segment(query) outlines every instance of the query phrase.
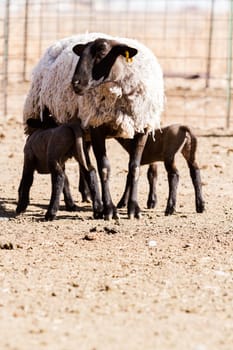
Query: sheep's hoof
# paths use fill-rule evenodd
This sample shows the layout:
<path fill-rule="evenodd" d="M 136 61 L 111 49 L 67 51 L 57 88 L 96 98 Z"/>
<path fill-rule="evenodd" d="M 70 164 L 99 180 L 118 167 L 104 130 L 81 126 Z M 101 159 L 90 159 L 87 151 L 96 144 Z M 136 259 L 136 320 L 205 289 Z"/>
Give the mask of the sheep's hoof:
<path fill-rule="evenodd" d="M 136 202 L 131 202 L 133 203 L 128 204 L 128 218 L 131 219 L 135 218 L 137 219 L 141 219 L 141 212 L 140 208 Z"/>
<path fill-rule="evenodd" d="M 137 219 L 141 219 L 142 218 L 142 214 L 140 212 L 138 213 L 137 213 L 133 214 L 135 213 L 128 214 L 128 218 L 131 220 L 135 218 Z"/>
<path fill-rule="evenodd" d="M 154 209 L 156 206 L 156 201 L 148 201 L 147 204 L 147 209 Z"/>
<path fill-rule="evenodd" d="M 103 212 L 101 211 L 102 212 L 94 211 L 93 215 L 94 219 L 99 220 L 99 219 L 103 219 Z"/>
<path fill-rule="evenodd" d="M 97 201 L 97 203 L 96 201 L 93 205 L 93 215 L 94 219 L 103 219 L 104 215 L 103 211 L 103 207 L 102 202 Z"/>
<path fill-rule="evenodd" d="M 107 221 L 112 219 L 117 220 L 119 219 L 119 216 L 117 212 L 113 212 L 115 213 L 105 214 L 104 216 L 104 220 L 106 220 Z"/>
<path fill-rule="evenodd" d="M 118 212 L 117 214 L 117 209 L 113 204 L 111 205 L 106 208 L 105 207 L 104 214 L 104 220 L 119 219 Z"/>
<path fill-rule="evenodd" d="M 82 203 L 91 203 L 91 199 L 90 195 L 83 195 L 82 193 Z"/>

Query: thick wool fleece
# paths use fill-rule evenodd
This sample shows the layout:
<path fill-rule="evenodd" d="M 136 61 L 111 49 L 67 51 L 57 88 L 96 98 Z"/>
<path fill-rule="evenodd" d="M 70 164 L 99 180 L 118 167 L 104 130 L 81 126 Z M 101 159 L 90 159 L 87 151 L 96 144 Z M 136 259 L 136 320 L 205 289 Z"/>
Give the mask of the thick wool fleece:
<path fill-rule="evenodd" d="M 63 123 L 74 117 L 79 117 L 82 121 L 82 126 L 85 128 L 89 126 L 97 127 L 104 123 L 110 124 L 112 128 L 117 130 L 119 136 L 127 138 L 133 138 L 135 133 L 142 132 L 146 129 L 150 131 L 160 127 L 160 117 L 163 110 L 164 102 L 164 93 L 163 76 L 161 68 L 154 54 L 146 47 L 137 41 L 132 39 L 112 37 L 101 33 L 87 33 L 66 38 L 56 42 L 51 46 L 47 50 L 33 71 L 31 86 L 24 105 L 24 123 L 29 118 L 41 118 L 43 110 L 46 106 L 59 123 Z M 94 40 L 98 38 L 113 39 L 118 42 L 136 48 L 138 51 L 132 62 L 127 62 L 125 58 L 121 56 L 117 58 L 123 65 L 123 73 L 119 77 L 113 76 L 111 71 L 107 80 L 96 87 L 91 89 L 82 96 L 78 96 L 73 90 L 71 82 L 79 57 L 73 53 L 72 48 L 79 43 L 86 43 Z"/>

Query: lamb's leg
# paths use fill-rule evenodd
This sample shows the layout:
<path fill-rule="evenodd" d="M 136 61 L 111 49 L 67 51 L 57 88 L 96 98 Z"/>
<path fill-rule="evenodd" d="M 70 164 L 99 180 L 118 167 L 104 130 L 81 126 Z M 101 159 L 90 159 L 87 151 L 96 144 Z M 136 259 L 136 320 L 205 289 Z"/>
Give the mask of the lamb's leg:
<path fill-rule="evenodd" d="M 79 192 L 81 193 L 82 201 L 82 202 L 86 202 L 89 203 L 91 199 L 91 197 L 90 190 L 86 181 L 85 176 L 82 172 L 81 169 L 81 167 L 79 167 Z M 91 146 L 91 142 L 86 141 L 85 144 L 86 153 L 88 158 L 89 158 L 89 154 Z M 90 164 L 90 159 L 89 162 Z"/>
<path fill-rule="evenodd" d="M 69 181 L 67 176 L 64 170 L 64 177 L 65 175 L 64 182 L 64 186 L 63 191 L 65 204 L 66 206 L 66 210 L 69 211 L 76 211 L 77 209 L 77 207 L 74 202 L 70 191 Z"/>
<path fill-rule="evenodd" d="M 94 168 L 95 167 L 90 167 L 88 170 L 84 167 L 83 166 L 81 170 L 84 176 L 88 186 L 89 187 L 93 205 L 93 214 L 95 219 L 99 219 L 103 217 L 103 208 L 101 200 L 100 202 L 100 197 L 99 193 L 97 176 L 96 171 Z"/>
<path fill-rule="evenodd" d="M 136 134 L 133 139 L 131 145 L 130 157 L 129 164 L 129 180 L 130 188 L 128 204 L 127 208 L 128 210 L 128 215 L 129 219 L 134 218 L 132 217 L 139 218 L 140 218 L 140 208 L 137 201 L 138 183 L 139 178 L 140 168 L 141 159 L 145 144 L 147 140 L 148 135 L 147 131 L 145 134 Z"/>
<path fill-rule="evenodd" d="M 124 192 L 120 200 L 117 205 L 117 208 L 121 208 L 126 207 L 126 206 L 128 202 L 130 189 L 130 182 L 129 175 L 128 173 L 127 178 Z"/>
<path fill-rule="evenodd" d="M 204 201 L 202 195 L 202 186 L 201 181 L 200 170 L 197 165 L 196 162 L 193 162 L 187 161 L 188 167 L 189 165 L 190 174 L 194 188 L 195 194 L 195 200 L 196 210 L 198 213 L 202 213 L 204 211 L 205 207 Z"/>
<path fill-rule="evenodd" d="M 61 167 L 58 163 L 54 161 L 54 164 L 50 164 L 49 167 L 51 172 L 52 190 L 50 201 L 47 212 L 46 212 L 45 216 L 45 220 L 49 220 L 51 221 L 56 218 L 56 214 L 59 208 L 60 197 L 64 187 L 65 175 L 62 168 Z"/>
<path fill-rule="evenodd" d="M 25 211 L 29 203 L 29 197 L 30 189 L 32 185 L 33 181 L 33 176 L 35 168 L 34 166 L 34 162 L 25 158 L 24 161 L 24 165 L 23 172 L 18 191 L 18 201 L 16 211 L 17 215 Z"/>
<path fill-rule="evenodd" d="M 149 193 L 147 203 L 147 208 L 150 209 L 155 208 L 155 207 L 157 203 L 156 184 L 157 180 L 157 163 L 151 163 L 149 167 L 147 172 L 147 176 L 149 184 Z"/>
<path fill-rule="evenodd" d="M 108 160 L 106 152 L 106 143 L 105 145 L 106 137 L 106 130 L 104 126 L 101 126 L 96 128 L 91 128 L 91 137 L 93 150 L 96 158 L 101 184 L 102 191 L 103 211 L 104 219 L 108 220 L 112 218 L 118 218 L 117 210 L 112 201 L 112 200 L 109 188 L 110 166 L 109 160 Z"/>
<path fill-rule="evenodd" d="M 174 159 L 175 158 L 171 158 L 173 159 L 165 160 L 165 167 L 167 171 L 168 180 L 169 186 L 169 194 L 167 202 L 166 210 L 165 211 L 165 216 L 170 215 L 174 213 L 176 205 L 176 202 L 177 188 L 179 180 L 179 175 L 178 171 L 175 166 Z"/>

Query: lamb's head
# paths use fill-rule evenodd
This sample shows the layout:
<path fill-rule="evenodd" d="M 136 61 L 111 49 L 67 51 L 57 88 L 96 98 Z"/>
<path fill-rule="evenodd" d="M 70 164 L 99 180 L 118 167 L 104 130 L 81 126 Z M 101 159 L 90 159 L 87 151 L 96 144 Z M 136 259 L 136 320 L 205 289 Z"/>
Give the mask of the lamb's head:
<path fill-rule="evenodd" d="M 79 44 L 73 47 L 73 52 L 80 57 L 75 70 L 72 80 L 72 85 L 75 93 L 82 95 L 88 90 L 97 86 L 101 83 L 107 80 L 116 81 L 123 71 L 124 65 L 123 60 L 117 59 L 120 56 L 124 56 L 128 60 L 129 60 L 138 53 L 137 49 L 128 46 L 113 40 L 99 38 L 94 41 L 84 44 Z"/>

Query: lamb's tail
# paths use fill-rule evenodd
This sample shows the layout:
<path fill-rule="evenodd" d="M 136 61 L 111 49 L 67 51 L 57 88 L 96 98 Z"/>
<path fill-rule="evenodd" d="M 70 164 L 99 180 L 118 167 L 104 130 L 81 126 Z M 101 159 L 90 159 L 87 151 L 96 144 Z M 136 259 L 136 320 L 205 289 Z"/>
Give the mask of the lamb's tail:
<path fill-rule="evenodd" d="M 197 138 L 194 134 L 190 127 L 186 126 L 187 125 L 182 125 L 181 128 L 188 136 L 186 141 L 181 152 L 182 152 L 183 155 L 188 162 L 194 163 L 196 154 L 197 146 Z"/>
<path fill-rule="evenodd" d="M 35 130 L 40 129 L 48 129 L 56 127 L 59 125 L 53 117 L 49 116 L 43 119 L 43 120 L 31 118 L 27 119 L 26 124 L 25 130 L 27 131 L 26 134 L 31 135 Z"/>

